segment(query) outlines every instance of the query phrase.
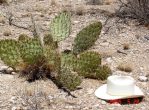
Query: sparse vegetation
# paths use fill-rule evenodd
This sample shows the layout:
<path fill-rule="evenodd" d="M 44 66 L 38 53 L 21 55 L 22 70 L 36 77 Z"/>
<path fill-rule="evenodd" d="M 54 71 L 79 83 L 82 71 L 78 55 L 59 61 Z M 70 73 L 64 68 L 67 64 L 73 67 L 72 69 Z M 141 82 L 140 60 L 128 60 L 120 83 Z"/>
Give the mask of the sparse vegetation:
<path fill-rule="evenodd" d="M 78 5 L 80 6 L 76 6 L 75 10 L 75 14 L 81 16 L 85 14 L 85 7 L 82 5 Z"/>
<path fill-rule="evenodd" d="M 10 36 L 11 34 L 11 30 L 9 28 L 8 30 L 4 30 L 6 31 L 2 34 L 5 36 Z"/>
<path fill-rule="evenodd" d="M 117 15 L 123 18 L 127 18 L 127 17 L 135 19 L 138 19 L 141 24 L 149 24 L 149 1 L 147 0 L 128 0 L 124 1 L 122 0 L 118 0 L 120 1 L 122 5 L 120 11 L 121 12 Z"/>
<path fill-rule="evenodd" d="M 130 49 L 130 45 L 128 43 L 124 43 L 123 45 L 123 49 L 126 50 Z"/>
<path fill-rule="evenodd" d="M 133 70 L 132 65 L 128 63 L 124 62 L 125 63 L 122 63 L 116 68 L 122 71 L 128 72 L 132 72 Z"/>
<path fill-rule="evenodd" d="M 5 18 L 4 17 L 0 15 L 0 23 L 5 24 Z"/>
<path fill-rule="evenodd" d="M 7 3 L 9 1 L 5 0 L 0 0 L 0 4 L 3 3 Z"/>
<path fill-rule="evenodd" d="M 49 78 L 60 88 L 62 88 L 69 93 L 69 91 L 75 90 L 81 83 L 81 78 L 80 76 L 97 79 L 103 80 L 107 78 L 110 73 L 110 68 L 104 66 L 100 67 L 101 65 L 101 57 L 99 53 L 90 51 L 85 51 L 88 49 L 93 45 L 98 38 L 100 34 L 102 27 L 102 26 L 101 22 L 96 22 L 91 24 L 83 29 L 78 33 L 76 38 L 74 42 L 75 42 L 73 50 L 69 52 L 65 51 L 61 54 L 58 50 L 58 43 L 68 37 L 69 37 L 71 26 L 70 14 L 68 12 L 64 11 L 64 12 L 59 13 L 52 21 L 50 25 L 50 34 L 46 34 L 43 39 L 44 45 L 41 45 L 41 41 L 39 40 L 38 36 L 34 36 L 34 38 L 29 37 L 25 34 L 21 34 L 18 39 L 18 41 L 12 40 L 1 40 L 0 51 L 0 56 L 4 63 L 16 69 L 19 69 L 21 78 L 22 77 L 24 77 L 30 82 L 40 79 L 44 79 Z M 20 65 L 22 68 L 20 70 Z"/>
<path fill-rule="evenodd" d="M 93 5 L 97 5 L 101 4 L 101 0 L 89 0 L 87 4 Z"/>

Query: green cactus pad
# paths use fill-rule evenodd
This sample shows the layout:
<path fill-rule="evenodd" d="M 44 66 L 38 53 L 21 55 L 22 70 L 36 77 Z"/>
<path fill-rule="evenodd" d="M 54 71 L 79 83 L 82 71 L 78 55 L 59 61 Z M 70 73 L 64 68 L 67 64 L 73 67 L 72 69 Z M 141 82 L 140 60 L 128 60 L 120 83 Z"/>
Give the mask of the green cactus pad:
<path fill-rule="evenodd" d="M 25 34 L 20 34 L 18 40 L 19 41 L 24 41 L 30 39 L 32 38 L 30 38 Z"/>
<path fill-rule="evenodd" d="M 18 47 L 19 47 L 18 44 L 18 42 L 14 40 L 10 40 L 6 39 L 7 40 L 1 40 L 0 43 L 0 57 L 3 62 L 9 66 L 13 67 L 14 68 L 15 68 L 20 65 L 18 64 L 22 62 L 22 59 L 21 59 Z"/>
<path fill-rule="evenodd" d="M 84 71 L 81 72 L 81 76 L 82 76 L 86 78 L 96 79 L 101 80 L 106 80 L 108 77 L 109 76 L 112 74 L 111 70 L 108 66 L 104 65 L 97 68 L 97 69 L 92 72 L 88 72 Z M 80 74 L 79 73 L 79 75 L 80 75 Z"/>
<path fill-rule="evenodd" d="M 60 72 L 61 62 L 60 56 L 58 52 L 57 53 L 56 49 L 52 49 L 54 48 L 50 46 L 44 46 L 44 56 L 46 57 L 48 65 L 51 65 L 53 67 L 52 70 L 53 71 L 57 72 L 58 74 Z"/>
<path fill-rule="evenodd" d="M 92 78 L 103 80 L 106 80 L 108 77 L 109 76 L 113 73 L 112 72 L 110 68 L 108 66 L 104 65 L 102 66 L 101 66 L 98 68 L 97 69 L 95 73 L 96 73 L 95 77 Z"/>
<path fill-rule="evenodd" d="M 74 54 L 78 54 L 88 49 L 92 46 L 93 46 L 95 42 L 99 37 L 102 27 L 102 26 L 101 22 L 94 22 L 96 23 L 91 24 L 80 31 L 77 35 L 77 36 L 74 41 L 73 52 Z"/>
<path fill-rule="evenodd" d="M 61 66 L 66 66 L 72 69 L 76 67 L 75 66 L 77 65 L 77 60 L 76 56 L 75 56 L 71 53 L 62 53 L 61 58 Z"/>
<path fill-rule="evenodd" d="M 76 67 L 76 71 L 80 72 L 78 73 L 81 74 L 85 72 L 92 72 L 98 68 L 99 66 L 100 64 L 101 66 L 101 58 L 100 54 L 96 52 L 91 51 L 89 52 L 85 52 L 81 53 L 78 59 Z"/>
<path fill-rule="evenodd" d="M 53 43 L 53 38 L 51 34 L 45 34 L 43 39 L 44 43 L 44 45 L 52 45 Z"/>
<path fill-rule="evenodd" d="M 53 38 L 53 40 L 58 42 L 64 39 L 69 36 L 70 32 L 71 26 L 70 14 L 66 12 L 63 12 L 61 13 L 57 16 L 55 17 L 51 23 L 50 28 L 51 34 Z"/>
<path fill-rule="evenodd" d="M 36 60 L 39 60 L 37 59 L 43 55 L 43 49 L 39 40 L 35 38 L 33 39 L 29 38 L 31 39 L 26 39 L 19 42 L 19 47 L 21 55 L 21 56 L 24 61 L 25 62 L 29 64 L 32 64 L 36 62 Z"/>
<path fill-rule="evenodd" d="M 80 77 L 75 73 L 71 72 L 72 71 L 68 68 L 64 67 L 63 69 L 62 67 L 61 74 L 60 73 L 57 79 L 61 85 L 71 91 L 72 91 L 76 90 L 79 85 L 80 85 L 82 81 Z"/>

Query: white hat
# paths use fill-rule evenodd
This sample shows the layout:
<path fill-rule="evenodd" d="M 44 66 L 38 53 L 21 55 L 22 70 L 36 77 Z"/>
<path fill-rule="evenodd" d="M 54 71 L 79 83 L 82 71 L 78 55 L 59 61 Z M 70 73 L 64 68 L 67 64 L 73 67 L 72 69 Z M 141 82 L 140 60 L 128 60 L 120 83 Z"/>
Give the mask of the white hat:
<path fill-rule="evenodd" d="M 108 77 L 107 82 L 107 84 L 105 84 L 98 88 L 95 92 L 95 94 L 98 98 L 106 100 L 124 99 L 129 98 L 144 97 L 144 95 L 142 91 L 141 92 L 140 88 L 135 85 L 135 81 L 132 77 L 128 76 L 120 76 L 115 75 Z"/>

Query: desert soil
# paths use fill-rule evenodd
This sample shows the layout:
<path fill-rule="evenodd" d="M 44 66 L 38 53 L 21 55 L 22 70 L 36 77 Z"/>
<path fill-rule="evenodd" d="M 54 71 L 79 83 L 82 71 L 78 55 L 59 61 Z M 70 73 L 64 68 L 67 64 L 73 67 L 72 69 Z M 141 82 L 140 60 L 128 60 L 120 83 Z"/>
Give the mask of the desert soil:
<path fill-rule="evenodd" d="M 94 46 L 90 49 L 98 52 L 102 55 L 103 59 L 102 63 L 110 66 L 114 74 L 121 75 L 130 75 L 136 80 L 136 84 L 141 88 L 145 95 L 145 99 L 141 103 L 137 104 L 129 105 L 109 104 L 104 101 L 99 99 L 94 95 L 94 91 L 105 82 L 99 81 L 98 80 L 84 79 L 81 85 L 82 89 L 71 92 L 78 97 L 77 98 L 73 98 L 61 90 L 57 88 L 53 82 L 49 80 L 41 80 L 31 83 L 26 82 L 24 79 L 19 78 L 17 74 L 11 75 L 0 74 L 0 109 L 3 110 L 68 110 L 149 110 L 148 106 L 149 104 L 149 82 L 147 81 L 142 82 L 139 79 L 140 76 L 147 76 L 149 72 L 149 29 L 141 25 L 138 25 L 137 21 L 128 19 L 124 21 L 114 16 L 108 20 L 107 24 L 103 26 L 102 32 Z M 113 14 L 118 7 L 119 4 L 116 2 L 112 2 L 94 6 L 92 5 L 86 5 L 81 2 L 69 2 L 65 0 L 65 2 L 60 1 L 52 6 L 50 0 L 15 0 L 7 5 L 0 5 L 0 24 L 0 39 L 17 39 L 20 34 L 24 33 L 28 35 L 32 36 L 32 32 L 23 28 L 19 28 L 13 25 L 9 25 L 8 18 L 13 15 L 12 22 L 20 26 L 27 27 L 31 27 L 32 23 L 30 17 L 31 13 L 34 17 L 35 22 L 40 34 L 49 32 L 49 24 L 51 20 L 60 10 L 64 9 L 68 9 L 72 11 L 72 31 L 70 37 L 64 41 L 60 42 L 59 46 L 61 50 L 68 49 L 72 48 L 73 41 L 77 33 L 84 27 L 94 21 L 100 21 L 104 24 L 108 17 Z M 123 72 L 118 70 L 117 66 L 121 64 L 125 64 L 134 70 L 131 72 Z M 80 16 L 76 14 L 78 7 L 83 7 L 83 15 Z M 129 50 L 123 50 L 123 44 L 129 44 Z M 11 34 L 8 36 L 4 36 L 5 31 L 6 32 Z M 1 62 L 0 67 L 4 66 L 3 62 Z M 117 52 L 121 51 L 122 53 Z"/>

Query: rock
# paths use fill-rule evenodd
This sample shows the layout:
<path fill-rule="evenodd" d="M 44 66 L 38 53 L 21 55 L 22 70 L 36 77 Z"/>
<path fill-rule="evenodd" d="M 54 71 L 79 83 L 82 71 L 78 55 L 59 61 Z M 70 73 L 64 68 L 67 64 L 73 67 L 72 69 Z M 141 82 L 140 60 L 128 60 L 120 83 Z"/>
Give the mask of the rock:
<path fill-rule="evenodd" d="M 99 44 L 102 46 L 107 47 L 109 46 L 109 42 L 104 42 Z"/>
<path fill-rule="evenodd" d="M 2 16 L 0 16 L 0 23 L 5 24 L 5 18 Z"/>
<path fill-rule="evenodd" d="M 8 69 L 8 66 L 0 66 L 0 70 L 4 70 Z"/>
<path fill-rule="evenodd" d="M 81 21 L 73 21 L 74 24 L 77 24 Z"/>
<path fill-rule="evenodd" d="M 54 99 L 54 97 L 50 95 L 48 97 L 49 101 L 50 100 Z"/>
<path fill-rule="evenodd" d="M 65 106 L 66 109 L 73 109 L 75 107 L 71 106 Z"/>
<path fill-rule="evenodd" d="M 111 57 L 110 57 L 105 60 L 109 63 L 113 63 L 111 62 L 113 61 Z"/>
<path fill-rule="evenodd" d="M 149 36 L 145 36 L 143 37 L 147 40 L 149 40 Z"/>
<path fill-rule="evenodd" d="M 103 100 L 101 102 L 102 106 L 103 105 L 107 104 L 107 102 Z"/>
<path fill-rule="evenodd" d="M 94 89 L 91 89 L 87 90 L 88 95 L 89 94 L 92 94 L 94 91 Z"/>
<path fill-rule="evenodd" d="M 110 108 L 107 109 L 109 110 L 114 110 L 115 108 L 114 107 L 110 107 Z"/>
<path fill-rule="evenodd" d="M 26 110 L 24 108 L 20 107 L 18 107 L 14 106 L 14 108 L 13 106 L 11 110 Z"/>
<path fill-rule="evenodd" d="M 147 82 L 148 80 L 149 79 L 145 76 L 139 76 L 139 81 L 143 82 Z"/>
<path fill-rule="evenodd" d="M 4 33 L 2 34 L 5 36 L 10 36 L 12 34 L 10 29 L 5 29 Z"/>
<path fill-rule="evenodd" d="M 10 100 L 9 101 L 14 104 L 16 100 L 16 97 L 12 96 Z"/>

